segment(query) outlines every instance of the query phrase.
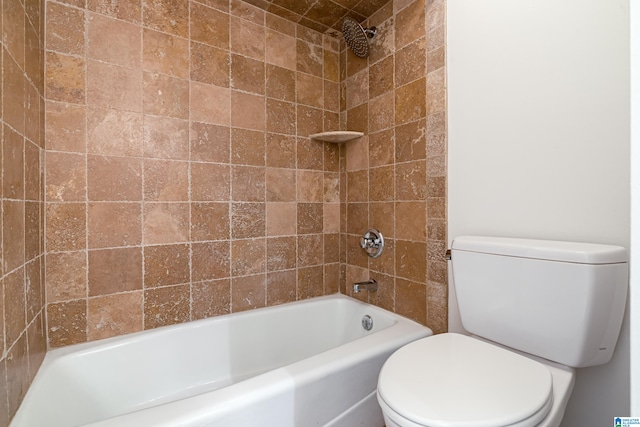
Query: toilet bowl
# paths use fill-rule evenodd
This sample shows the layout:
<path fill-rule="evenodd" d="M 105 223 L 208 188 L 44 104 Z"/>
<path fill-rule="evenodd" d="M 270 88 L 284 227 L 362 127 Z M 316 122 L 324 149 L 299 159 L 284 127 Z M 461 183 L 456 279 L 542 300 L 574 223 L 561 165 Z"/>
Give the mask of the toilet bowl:
<path fill-rule="evenodd" d="M 442 426 L 489 427 L 559 427 L 574 383 L 574 369 L 531 356 L 526 356 L 474 337 L 451 333 L 446 333 L 416 341 L 401 348 L 388 359 L 380 372 L 377 397 L 385 419 L 386 427 L 438 427 Z"/>
<path fill-rule="evenodd" d="M 628 272 L 625 249 L 617 246 L 581 243 L 471 236 L 455 238 L 452 244 L 452 269 L 462 326 L 471 336 L 453 333 L 446 333 L 418 340 L 403 347 L 390 356 L 381 369 L 378 382 L 377 397 L 388 427 L 559 427 L 574 384 L 574 369 L 607 363 L 612 356 L 621 326 L 627 292 Z"/>

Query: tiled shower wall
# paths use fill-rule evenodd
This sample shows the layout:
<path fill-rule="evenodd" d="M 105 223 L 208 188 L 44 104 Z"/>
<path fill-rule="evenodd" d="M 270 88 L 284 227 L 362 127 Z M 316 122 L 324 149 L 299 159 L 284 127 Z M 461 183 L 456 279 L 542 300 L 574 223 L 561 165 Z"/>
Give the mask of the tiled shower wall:
<path fill-rule="evenodd" d="M 339 128 L 339 41 L 238 1 L 167 1 L 47 0 L 46 5 L 46 289 L 49 344 L 54 347 L 337 292 L 339 284 L 340 201 L 339 196 L 339 147 L 307 139 L 309 134 Z"/>
<path fill-rule="evenodd" d="M 368 136 L 343 148 L 342 191 L 342 261 L 346 263 L 342 292 L 351 294 L 351 282 L 375 278 L 379 284 L 378 292 L 353 295 L 427 325 L 437 333 L 447 331 L 447 267 L 444 257 L 446 249 L 446 161 L 445 0 L 392 0 L 368 20 L 368 26 L 377 26 L 377 34 L 371 41 L 371 53 L 368 59 L 360 59 L 347 50 L 342 50 L 341 65 L 341 120 L 346 128 L 363 132 Z M 358 238 L 370 227 L 378 228 L 385 237 L 385 250 L 378 259 L 368 258 L 358 245 Z"/>
<path fill-rule="evenodd" d="M 42 52 L 43 46 L 43 25 L 40 1 L 36 0 L 3 0 L 1 4 L 0 31 L 2 35 L 0 42 L 1 81 L 0 88 L 0 128 L 1 140 L 0 161 L 2 168 L 0 189 L 2 197 L 0 271 L 0 426 L 5 426 L 16 411 L 44 356 L 46 345 L 44 325 L 44 294 L 42 276 L 43 260 L 43 197 L 41 173 L 41 156 L 44 146 L 44 116 Z"/>
<path fill-rule="evenodd" d="M 170 1 L 118 2 L 71 0 L 64 2 L 47 1 L 47 47 L 46 283 L 49 344 L 58 346 L 335 292 L 351 293 L 347 284 L 374 276 L 380 284 L 379 292 L 357 296 L 412 318 L 440 332 L 446 331 L 447 293 L 445 252 L 446 246 L 444 0 L 391 1 L 368 20 L 379 28 L 368 59 L 356 58 L 338 39 L 310 30 L 238 0 L 178 3 Z M 381 258 L 367 259 L 357 240 L 368 227 L 377 227 L 386 235 L 387 247 Z M 365 131 L 365 138 L 340 146 L 308 140 L 309 133 L 340 129 Z"/>

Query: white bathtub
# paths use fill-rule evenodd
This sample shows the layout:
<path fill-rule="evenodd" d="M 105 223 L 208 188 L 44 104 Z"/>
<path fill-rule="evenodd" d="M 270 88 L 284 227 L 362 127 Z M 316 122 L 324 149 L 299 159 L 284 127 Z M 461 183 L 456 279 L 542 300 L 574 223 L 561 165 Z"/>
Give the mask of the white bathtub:
<path fill-rule="evenodd" d="M 381 427 L 384 423 L 375 395 L 377 378 L 382 365 L 391 353 L 405 344 L 432 334 L 428 328 L 379 308 L 338 294 L 299 302 L 212 318 L 54 350 L 48 353 L 10 427 L 90 426 L 94 427 L 209 426 L 276 426 L 280 427 L 343 426 Z M 373 329 L 367 332 L 360 323 L 364 315 L 373 317 Z"/>

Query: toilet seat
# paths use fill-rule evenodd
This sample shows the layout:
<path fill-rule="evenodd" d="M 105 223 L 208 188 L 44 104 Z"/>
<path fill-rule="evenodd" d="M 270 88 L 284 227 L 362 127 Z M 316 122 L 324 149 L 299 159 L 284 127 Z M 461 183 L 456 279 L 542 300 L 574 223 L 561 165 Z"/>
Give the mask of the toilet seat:
<path fill-rule="evenodd" d="M 551 373 L 545 365 L 515 353 L 468 336 L 451 333 L 446 333 L 418 340 L 400 349 L 389 358 L 381 370 L 378 385 L 378 396 L 384 413 L 392 418 L 408 420 L 408 425 L 436 427 L 444 426 L 487 427 L 510 426 L 527 427 L 534 426 L 544 419 L 552 406 L 553 394 Z"/>

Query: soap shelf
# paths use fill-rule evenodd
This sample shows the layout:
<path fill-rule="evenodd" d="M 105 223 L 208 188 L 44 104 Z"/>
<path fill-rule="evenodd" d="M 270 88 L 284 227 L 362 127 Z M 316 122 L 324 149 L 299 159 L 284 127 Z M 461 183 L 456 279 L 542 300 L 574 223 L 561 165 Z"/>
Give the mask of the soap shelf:
<path fill-rule="evenodd" d="M 339 144 L 362 137 L 365 134 L 361 132 L 349 131 L 334 131 L 330 132 L 324 132 L 310 135 L 309 137 L 312 139 Z"/>

